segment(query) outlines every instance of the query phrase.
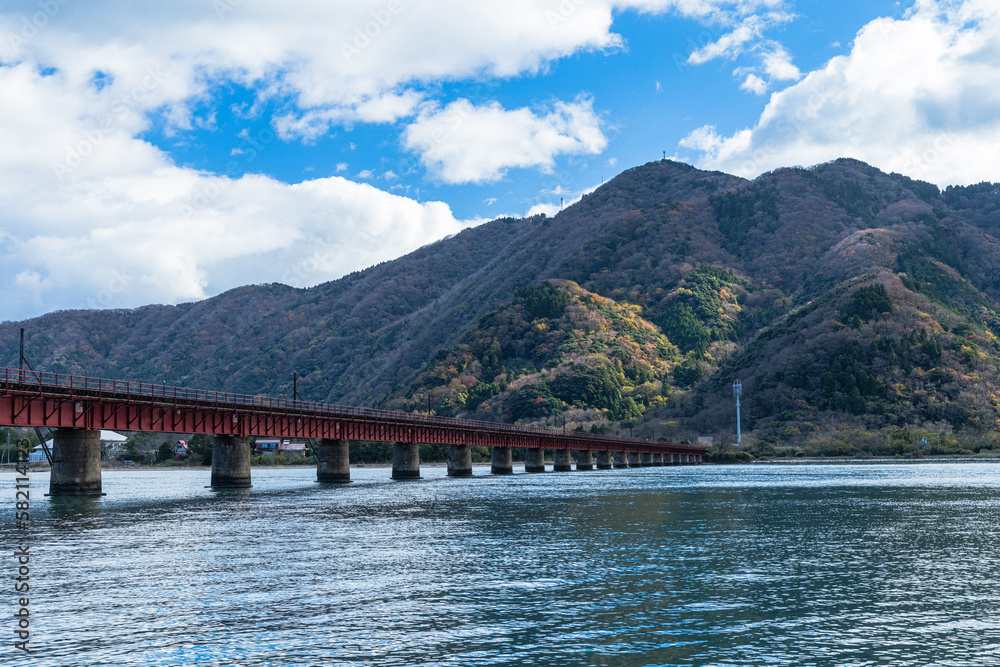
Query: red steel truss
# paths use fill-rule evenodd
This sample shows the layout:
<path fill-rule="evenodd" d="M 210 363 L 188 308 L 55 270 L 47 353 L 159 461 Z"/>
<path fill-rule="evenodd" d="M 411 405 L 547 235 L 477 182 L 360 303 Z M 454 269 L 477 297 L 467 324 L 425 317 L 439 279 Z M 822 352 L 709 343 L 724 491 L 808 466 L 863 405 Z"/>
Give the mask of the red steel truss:
<path fill-rule="evenodd" d="M 70 428 L 252 436 L 286 437 L 487 446 L 700 455 L 707 451 L 707 447 L 519 426 L 488 422 L 437 417 L 399 412 L 166 386 L 139 382 L 103 379 L 14 369 L 0 368 L 0 426 Z"/>

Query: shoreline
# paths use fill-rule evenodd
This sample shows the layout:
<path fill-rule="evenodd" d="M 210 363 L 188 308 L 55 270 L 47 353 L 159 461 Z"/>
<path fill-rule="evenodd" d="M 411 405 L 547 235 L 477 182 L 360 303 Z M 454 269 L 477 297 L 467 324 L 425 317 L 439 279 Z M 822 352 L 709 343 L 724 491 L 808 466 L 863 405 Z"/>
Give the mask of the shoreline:
<path fill-rule="evenodd" d="M 1000 463 L 1000 457 L 967 457 L 928 457 L 917 459 L 878 458 L 812 458 L 764 459 L 752 461 L 728 462 L 703 462 L 697 466 L 741 466 L 764 465 L 873 465 L 885 464 L 914 465 L 942 463 Z M 211 472 L 211 466 L 172 466 L 126 465 L 102 466 L 102 472 L 131 471 L 194 471 Z M 314 463 L 303 465 L 262 465 L 252 466 L 251 470 L 274 469 L 316 469 Z M 351 463 L 351 468 L 392 469 L 392 463 L 371 463 L 355 464 Z M 420 466 L 430 468 L 446 468 L 446 462 L 422 462 Z M 14 467 L 4 464 L 0 469 L 0 473 L 16 473 Z M 45 472 L 49 470 L 49 466 L 29 468 L 31 472 Z M 486 467 L 491 466 L 490 462 L 479 462 L 472 465 Z M 651 466 L 654 467 L 694 467 L 690 465 L 681 466 Z"/>

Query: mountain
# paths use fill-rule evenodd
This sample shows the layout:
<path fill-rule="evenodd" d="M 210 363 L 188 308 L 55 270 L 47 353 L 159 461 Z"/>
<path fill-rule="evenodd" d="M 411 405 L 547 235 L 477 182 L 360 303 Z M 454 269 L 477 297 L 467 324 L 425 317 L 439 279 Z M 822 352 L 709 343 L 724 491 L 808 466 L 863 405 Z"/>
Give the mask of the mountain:
<path fill-rule="evenodd" d="M 28 322 L 0 324 L 0 349 L 8 350 L 7 365 L 16 364 L 17 328 L 28 329 L 27 355 L 39 369 L 247 392 L 290 395 L 292 371 L 298 371 L 300 395 L 307 399 L 427 411 L 446 414 L 492 419 L 565 420 L 569 428 L 632 429 L 648 435 L 681 439 L 733 431 L 732 381 L 743 380 L 743 430 L 761 445 L 821 445 L 829 450 L 905 451 L 925 433 L 944 431 L 942 448 L 1000 449 L 991 434 L 1000 421 L 996 390 L 1000 367 L 1000 275 L 1000 186 L 988 183 L 946 189 L 845 159 L 813 167 L 776 170 L 750 181 L 665 160 L 628 170 L 554 217 L 493 220 L 395 260 L 307 290 L 267 284 L 240 288 L 199 303 L 128 310 L 57 312 Z"/>

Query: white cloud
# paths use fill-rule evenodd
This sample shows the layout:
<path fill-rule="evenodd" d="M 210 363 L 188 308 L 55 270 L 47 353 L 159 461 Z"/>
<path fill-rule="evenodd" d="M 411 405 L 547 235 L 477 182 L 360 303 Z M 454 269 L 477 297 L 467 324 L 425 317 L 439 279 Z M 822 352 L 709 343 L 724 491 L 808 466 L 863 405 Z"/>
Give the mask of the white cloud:
<path fill-rule="evenodd" d="M 5 95 L 0 114 L 0 197 L 3 231 L 0 255 L 6 270 L 0 277 L 3 294 L 0 318 L 20 318 L 55 309 L 136 306 L 152 302 L 174 302 L 202 298 L 242 284 L 276 281 L 302 286 L 313 285 L 403 254 L 476 222 L 456 220 L 444 203 L 421 203 L 336 177 L 288 185 L 264 176 L 248 175 L 236 180 L 176 166 L 164 153 L 134 136 L 149 124 L 141 109 L 170 93 L 166 78 L 158 82 L 141 68 L 121 74 L 105 90 L 88 93 L 71 90 L 72 74 L 61 72 L 43 77 L 36 68 L 26 63 L 0 67 L 0 89 Z M 247 135 L 241 159 L 249 159 L 255 137 Z"/>
<path fill-rule="evenodd" d="M 776 45 L 763 56 L 763 66 L 766 73 L 772 81 L 793 81 L 801 78 L 801 72 L 791 61 L 791 56 L 781 45 Z"/>
<path fill-rule="evenodd" d="M 456 221 L 447 205 L 437 202 L 422 204 L 337 177 L 325 178 L 288 185 L 263 176 L 247 176 L 233 180 L 166 166 L 145 178 L 105 178 L 67 187 L 58 200 L 33 207 L 38 213 L 16 219 L 20 229 L 3 247 L 4 264 L 10 267 L 26 266 L 13 280 L 0 278 L 5 294 L 3 317 L 21 316 L 43 302 L 50 308 L 104 308 L 199 299 L 237 285 L 273 281 L 307 287 L 395 257 L 479 221 Z"/>
<path fill-rule="evenodd" d="M 751 16 L 743 24 L 731 32 L 722 36 L 717 40 L 691 53 L 688 62 L 692 64 L 699 65 L 720 57 L 732 58 L 740 54 L 749 42 L 760 37 L 761 33 L 765 26 L 764 21 L 759 17 Z"/>
<path fill-rule="evenodd" d="M 551 217 L 557 214 L 562 210 L 579 202 L 586 195 L 593 193 L 601 184 L 597 184 L 575 193 L 565 190 L 560 187 L 553 190 L 541 190 L 539 198 L 547 199 L 553 195 L 559 194 L 563 195 L 561 204 L 553 203 L 547 201 L 534 204 L 524 215 L 528 217 L 540 214 L 544 214 Z"/>
<path fill-rule="evenodd" d="M 468 100 L 460 99 L 443 108 L 427 107 L 404 132 L 404 144 L 407 149 L 419 153 L 422 161 L 432 173 L 446 183 L 492 182 L 502 178 L 507 169 L 514 167 L 540 167 L 544 171 L 550 171 L 558 155 L 595 154 L 605 149 L 607 141 L 600 128 L 600 122 L 590 99 L 579 99 L 572 103 L 556 102 L 551 110 L 539 114 L 528 108 L 506 110 L 496 103 L 476 107 Z"/>
<path fill-rule="evenodd" d="M 457 221 L 443 203 L 423 204 L 335 177 L 290 185 L 252 174 L 236 180 L 180 167 L 141 136 L 161 122 L 168 137 L 217 124 L 214 114 L 204 112 L 219 85 L 245 86 L 256 94 L 255 101 L 232 111 L 243 118 L 258 118 L 273 101 L 280 110 L 267 137 L 245 136 L 230 158 L 246 166 L 273 140 L 317 140 L 334 127 L 356 123 L 392 123 L 416 117 L 404 139 L 443 181 L 460 182 L 495 180 L 512 167 L 551 169 L 558 156 L 599 153 L 608 143 L 589 100 L 553 102 L 546 108 L 506 110 L 485 100 L 463 102 L 469 114 L 457 128 L 447 128 L 450 105 L 442 110 L 430 99 L 439 82 L 512 77 L 544 71 L 554 60 L 583 51 L 619 49 L 623 40 L 611 30 L 613 16 L 619 11 L 670 12 L 730 27 L 783 6 L 785 0 L 511 0 L 505 3 L 472 3 L 453 0 L 419 3 L 390 0 L 237 0 L 122 3 L 105 0 L 42 3 L 17 0 L 0 9 L 0 207 L 5 234 L 0 251 L 7 268 L 0 317 L 19 317 L 57 308 L 131 306 L 199 298 L 243 283 L 275 280 L 310 285 L 392 257 L 477 221 Z M 30 23 L 41 5 L 55 7 L 41 26 Z M 449 130 L 437 142 L 435 129 Z"/>
<path fill-rule="evenodd" d="M 732 60 L 748 53 L 756 62 L 753 66 L 736 68 L 733 75 L 744 78 L 740 88 L 758 95 L 764 94 L 771 82 L 797 80 L 801 75 L 798 69 L 792 62 L 792 57 L 780 43 L 764 37 L 764 33 L 774 26 L 793 20 L 795 15 L 776 9 L 784 3 L 770 3 L 773 10 L 755 13 L 760 7 L 743 8 L 746 13 L 732 29 L 711 42 L 693 51 L 686 62 L 692 65 L 699 65 L 721 58 Z M 732 20 L 732 13 L 716 18 L 724 24 Z"/>
<path fill-rule="evenodd" d="M 758 76 L 752 73 L 748 73 L 740 88 L 758 95 L 763 95 L 767 90 L 767 82 Z"/>
<path fill-rule="evenodd" d="M 780 166 L 818 163 L 841 157 L 855 157 L 880 167 L 944 185 L 998 180 L 1000 173 L 1000 92 L 994 84 L 1000 77 L 1000 6 L 989 0 L 947 1 L 920 0 L 915 8 L 900 20 L 882 18 L 869 23 L 856 37 L 851 53 L 834 59 L 793 86 L 774 94 L 755 126 L 724 137 L 709 125 L 692 132 L 680 145 L 700 151 L 699 165 L 751 177 Z"/>

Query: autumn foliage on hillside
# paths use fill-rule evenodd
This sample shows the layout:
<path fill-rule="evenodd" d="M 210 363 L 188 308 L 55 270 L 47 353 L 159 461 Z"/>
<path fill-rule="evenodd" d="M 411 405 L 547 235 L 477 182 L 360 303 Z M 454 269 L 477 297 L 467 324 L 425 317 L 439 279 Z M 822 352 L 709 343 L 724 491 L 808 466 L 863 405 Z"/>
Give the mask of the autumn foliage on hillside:
<path fill-rule="evenodd" d="M 151 381 L 256 394 L 290 395 L 292 373 L 298 373 L 300 396 L 315 400 L 592 429 L 631 431 L 645 437 L 688 439 L 707 434 L 726 442 L 735 433 L 732 381 L 743 381 L 743 434 L 763 454 L 784 446 L 825 453 L 906 453 L 941 432 L 941 451 L 1000 450 L 997 384 L 1000 374 L 1000 186 L 988 183 L 939 190 L 936 186 L 846 159 L 808 168 L 779 169 L 751 181 L 664 160 L 628 170 L 554 217 L 503 218 L 478 226 L 400 258 L 307 290 L 271 284 L 241 288 L 198 303 L 120 311 L 70 311 L 27 322 L 29 359 L 40 369 Z M 0 346 L 15 365 L 19 323 L 0 324 Z"/>

